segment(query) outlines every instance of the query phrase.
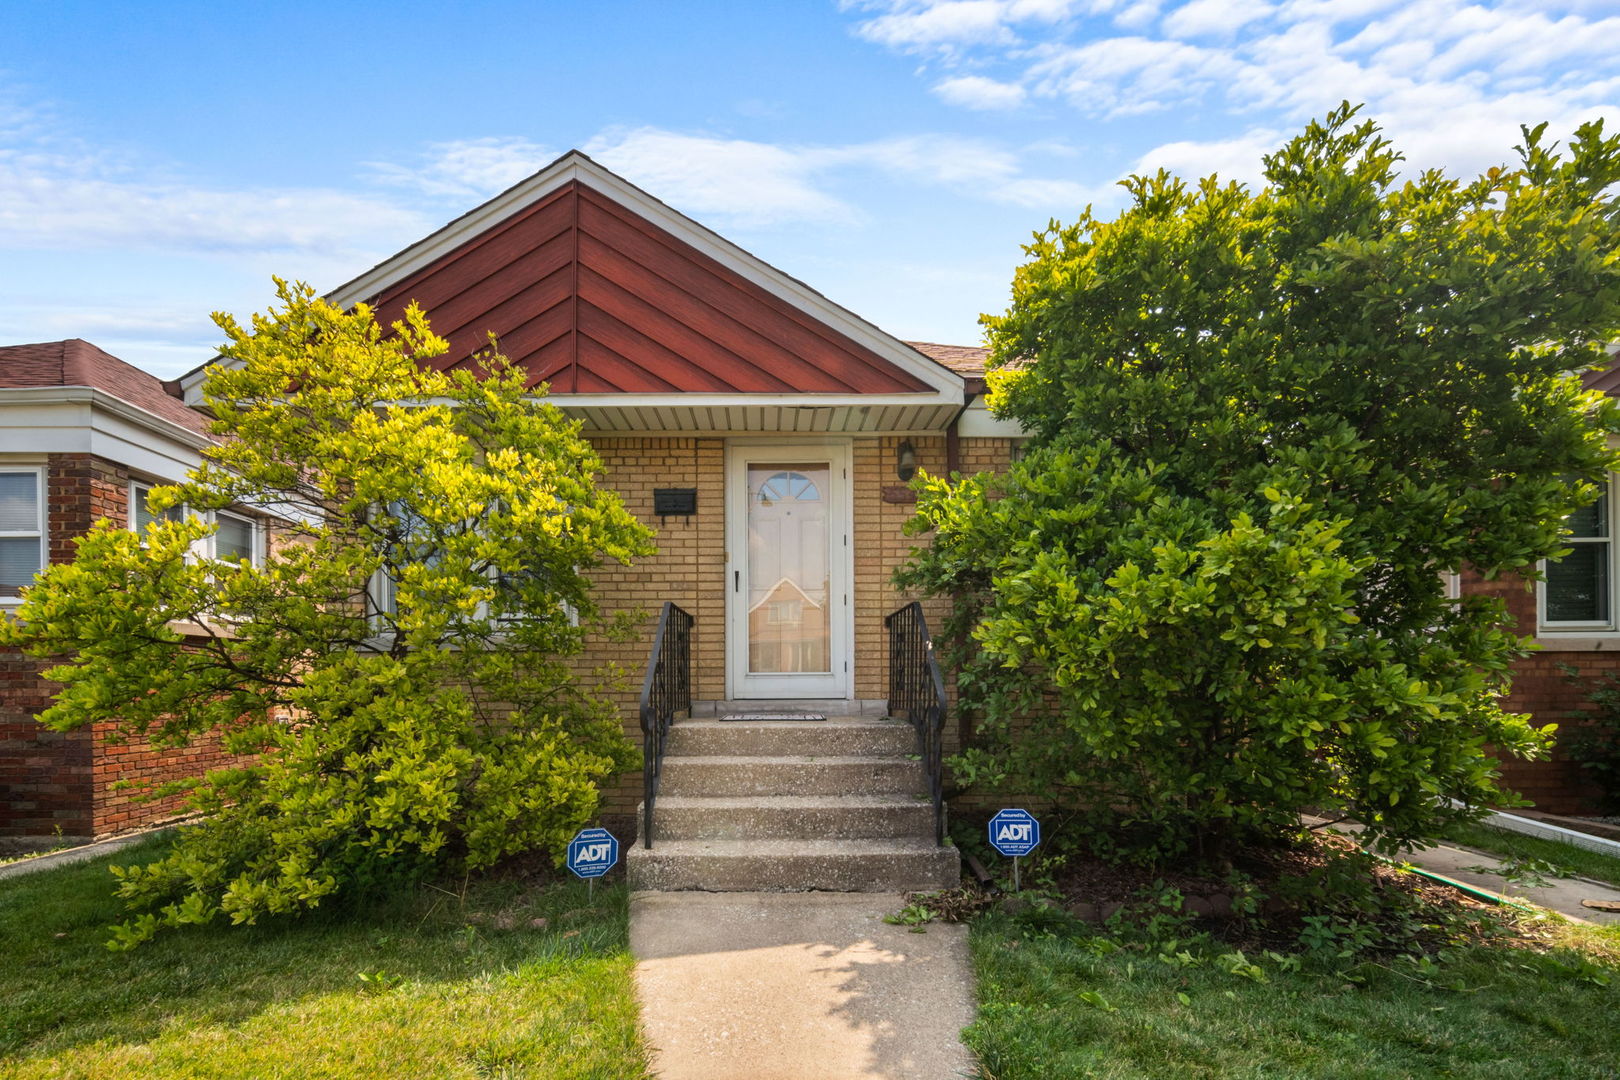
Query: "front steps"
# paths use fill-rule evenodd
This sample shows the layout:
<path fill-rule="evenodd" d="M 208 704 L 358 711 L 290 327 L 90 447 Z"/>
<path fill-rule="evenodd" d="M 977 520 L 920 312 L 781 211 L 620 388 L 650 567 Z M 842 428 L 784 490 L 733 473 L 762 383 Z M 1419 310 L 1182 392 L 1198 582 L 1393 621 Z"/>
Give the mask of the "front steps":
<path fill-rule="evenodd" d="M 723 721 L 702 717 L 677 722 L 671 731 L 654 818 L 652 850 L 639 843 L 626 856 L 630 885 L 637 890 L 901 892 L 954 887 L 960 879 L 959 857 L 955 847 L 935 845 L 932 808 L 921 763 L 915 759 L 913 730 L 903 722 L 870 716 L 832 716 L 839 703 L 826 703 L 827 721 Z"/>

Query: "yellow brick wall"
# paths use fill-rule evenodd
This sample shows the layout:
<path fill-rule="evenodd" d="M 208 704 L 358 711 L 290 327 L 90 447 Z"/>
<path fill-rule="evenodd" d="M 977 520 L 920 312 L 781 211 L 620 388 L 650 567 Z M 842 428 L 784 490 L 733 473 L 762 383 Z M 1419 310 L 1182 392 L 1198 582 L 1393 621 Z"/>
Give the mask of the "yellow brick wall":
<path fill-rule="evenodd" d="M 596 596 L 604 612 L 640 611 L 642 632 L 634 642 L 623 644 L 594 640 L 582 661 L 588 670 L 612 662 L 624 669 L 625 683 L 614 695 L 621 705 L 627 733 L 639 744 L 638 696 L 656 618 L 663 601 L 671 600 L 694 615 L 694 699 L 721 699 L 725 691 L 725 439 L 591 435 L 590 440 L 605 461 L 604 483 L 620 492 L 629 510 L 654 530 L 659 553 L 630 567 L 606 566 L 596 573 Z M 946 447 L 944 436 L 862 437 L 851 439 L 854 570 L 854 697 L 881 700 L 887 694 L 887 641 L 883 618 L 908 600 L 889 583 L 893 572 L 926 537 L 908 537 L 901 531 L 916 509 L 912 503 L 886 501 L 883 489 L 898 487 L 896 460 L 900 443 L 910 439 L 920 467 L 937 474 L 945 471 Z M 1003 439 L 960 439 L 961 468 L 964 472 L 1006 468 L 1013 443 Z M 697 488 L 697 513 L 691 517 L 660 520 L 653 514 L 653 490 L 666 487 Z M 625 776 L 607 800 L 607 812 L 631 812 L 640 797 L 640 775 Z M 924 606 L 931 626 L 939 625 L 949 607 L 945 601 L 929 600 Z M 956 724 L 947 733 L 947 745 L 955 747 Z"/>

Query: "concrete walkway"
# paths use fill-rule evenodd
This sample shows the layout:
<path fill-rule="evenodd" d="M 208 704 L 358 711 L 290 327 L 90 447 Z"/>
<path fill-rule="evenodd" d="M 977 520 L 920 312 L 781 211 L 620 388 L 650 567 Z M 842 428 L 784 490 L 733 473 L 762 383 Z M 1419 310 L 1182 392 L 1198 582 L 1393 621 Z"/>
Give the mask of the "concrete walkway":
<path fill-rule="evenodd" d="M 645 1033 L 654 1051 L 654 1069 L 663 1080 L 944 1080 L 977 1075 L 973 1058 L 960 1041 L 959 1030 L 974 1018 L 975 996 L 965 926 L 930 924 L 922 934 L 881 921 L 904 905 L 898 894 L 639 892 L 632 896 L 630 934 Z"/>
<path fill-rule="evenodd" d="M 1583 899 L 1620 903 L 1620 889 L 1584 878 L 1544 878 L 1545 885 L 1536 885 L 1523 881 L 1512 881 L 1502 874 L 1490 872 L 1504 869 L 1503 859 L 1492 854 L 1441 844 L 1436 844 L 1398 857 L 1412 865 L 1488 892 L 1525 901 L 1573 919 L 1605 924 L 1620 922 L 1620 913 L 1603 912 L 1581 905 Z M 1354 836 L 1362 828 L 1354 822 L 1343 822 L 1333 826 L 1333 830 Z M 1302 815 L 1303 823 L 1315 827 L 1324 824 L 1325 819 L 1311 815 Z"/>
<path fill-rule="evenodd" d="M 1421 868 L 1487 891 L 1525 901 L 1572 918 L 1595 923 L 1620 923 L 1620 913 L 1603 912 L 1582 906 L 1583 898 L 1620 904 L 1620 889 L 1583 878 L 1544 878 L 1546 885 L 1536 885 L 1521 881 L 1512 881 L 1502 875 L 1473 868 L 1501 869 L 1503 863 L 1499 857 L 1444 845 L 1437 845 L 1404 856 L 1406 860 Z"/>
<path fill-rule="evenodd" d="M 0 865 L 0 880 L 17 877 L 52 868 L 85 861 L 111 853 L 140 842 L 155 834 L 169 831 L 170 826 L 161 826 L 156 828 L 122 835 L 78 846 L 32 856 L 16 862 Z"/>

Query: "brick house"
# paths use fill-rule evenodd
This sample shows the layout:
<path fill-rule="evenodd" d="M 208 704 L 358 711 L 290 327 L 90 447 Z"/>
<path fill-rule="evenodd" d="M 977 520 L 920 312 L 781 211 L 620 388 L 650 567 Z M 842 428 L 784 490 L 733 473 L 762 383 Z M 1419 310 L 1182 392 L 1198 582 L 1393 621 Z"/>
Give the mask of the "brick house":
<path fill-rule="evenodd" d="M 890 641 L 884 618 L 907 601 L 889 581 L 914 544 L 901 530 L 914 508 L 905 481 L 920 467 L 934 473 L 1005 468 L 1017 451 L 1021 430 L 988 414 L 984 404 L 984 349 L 900 341 L 574 151 L 329 294 L 338 304 L 370 303 L 385 324 L 417 301 L 452 347 L 436 364 L 467 365 L 492 335 L 566 413 L 580 419 L 629 509 L 655 530 L 659 553 L 628 568 L 608 567 L 597 578 L 603 609 L 647 611 L 647 636 L 635 644 L 596 644 L 586 662 L 613 660 L 638 673 L 646 667 L 654 613 L 667 600 L 692 614 L 691 672 L 695 714 L 745 700 L 759 706 L 807 701 L 855 716 L 879 714 L 889 693 Z M 0 351 L 0 409 L 18 395 L 48 396 L 75 386 L 85 399 L 75 437 L 53 441 L 8 427 L 0 437 L 0 478 L 33 476 L 50 508 L 50 558 L 68 557 L 66 538 L 97 515 L 127 521 L 136 480 L 173 478 L 205 438 L 196 414 L 205 367 L 163 384 L 80 341 Z M 45 693 L 20 661 L 6 658 L 0 777 L 12 806 L 50 806 L 49 812 L 1 807 L 0 835 L 67 820 L 64 831 L 104 832 L 128 822 L 100 809 L 113 751 L 88 738 L 50 736 L 28 726 Z M 1607 600 L 1599 618 L 1543 626 L 1542 638 L 1586 666 L 1604 666 L 1620 630 Z M 97 408 L 114 416 L 114 403 L 147 422 L 141 437 L 162 442 L 173 460 L 161 462 L 91 437 Z M 1526 662 L 1515 705 L 1558 720 L 1568 698 L 1544 654 Z M 1578 793 L 1564 767 L 1512 767 L 1510 777 L 1540 802 L 1571 809 Z M 607 808 L 626 813 L 642 795 L 641 777 L 626 777 Z M 1580 540 L 1604 566 L 1615 556 L 1606 531 Z M 1535 595 L 1520 589 L 1510 598 L 1521 618 L 1535 619 Z M 627 692 L 622 701 L 627 731 L 638 736 L 637 698 Z M 1574 594 L 1555 593 L 1554 614 L 1576 613 Z M 31 358 L 22 378 L 8 370 L 8 357 Z M 1553 580 L 1573 579 L 1577 556 Z M 924 611 L 936 624 L 942 607 L 932 601 Z M 69 789 L 84 805 L 69 813 Z"/>
<path fill-rule="evenodd" d="M 182 404 L 176 384 L 167 384 L 81 339 L 0 348 L 0 605 L 15 606 L 19 592 L 45 564 L 72 561 L 74 542 L 99 518 L 137 529 L 150 519 L 144 498 L 151 485 L 181 480 L 209 441 L 203 416 Z M 177 800 L 139 801 L 139 790 L 113 788 L 116 782 L 159 783 L 224 763 L 216 742 L 204 740 L 184 750 L 156 753 L 140 739 L 111 741 L 107 724 L 66 734 L 46 730 L 33 717 L 48 704 L 54 687 L 38 674 L 50 663 L 0 649 L 0 838 L 55 836 L 82 838 L 123 831 L 173 815 Z M 237 555 L 256 552 L 263 543 L 260 526 L 246 516 L 221 514 L 216 550 Z"/>

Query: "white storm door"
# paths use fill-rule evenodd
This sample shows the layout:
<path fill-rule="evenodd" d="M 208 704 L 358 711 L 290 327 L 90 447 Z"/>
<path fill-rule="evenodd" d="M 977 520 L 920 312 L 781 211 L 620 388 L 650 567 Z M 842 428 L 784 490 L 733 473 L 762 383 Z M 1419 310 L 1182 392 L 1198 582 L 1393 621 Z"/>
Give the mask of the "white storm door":
<path fill-rule="evenodd" d="M 848 442 L 731 444 L 727 461 L 727 638 L 728 696 L 735 698 L 845 698 L 849 695 L 852 642 L 849 449 Z"/>

